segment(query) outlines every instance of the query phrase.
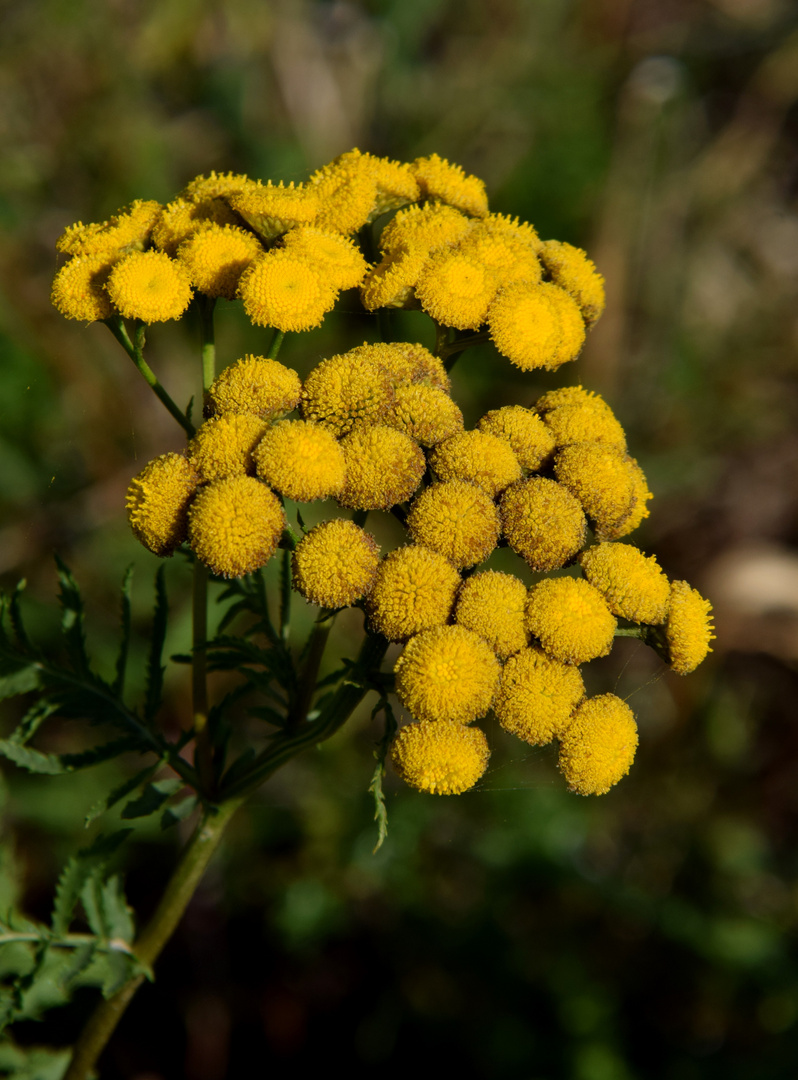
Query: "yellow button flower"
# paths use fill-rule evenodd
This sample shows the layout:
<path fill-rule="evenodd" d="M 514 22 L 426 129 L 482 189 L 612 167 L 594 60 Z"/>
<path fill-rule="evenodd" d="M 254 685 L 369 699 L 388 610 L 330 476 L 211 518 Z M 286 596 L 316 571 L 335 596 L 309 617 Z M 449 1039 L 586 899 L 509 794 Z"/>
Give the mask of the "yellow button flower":
<path fill-rule="evenodd" d="M 500 660 L 504 660 L 525 647 L 528 642 L 528 634 L 525 628 L 525 608 L 527 596 L 527 588 L 521 580 L 510 574 L 488 570 L 475 574 L 464 581 L 458 594 L 454 617 L 456 623 L 478 634 L 492 646 Z"/>
<path fill-rule="evenodd" d="M 106 222 L 83 224 L 79 222 L 68 227 L 56 242 L 57 251 L 70 255 L 99 256 L 114 259 L 133 250 L 141 250 L 149 239 L 155 222 L 160 215 L 162 207 L 155 200 L 135 200 L 130 206 L 119 211 Z"/>
<path fill-rule="evenodd" d="M 399 699 L 416 720 L 451 721 L 466 724 L 484 715 L 490 707 L 496 691 L 501 668 L 493 649 L 478 635 L 460 626 L 442 626 L 425 631 L 411 638 L 395 664 L 396 692 Z"/>
<path fill-rule="evenodd" d="M 229 204 L 264 240 L 271 241 L 295 227 L 302 225 L 316 224 L 320 205 L 318 194 L 312 187 L 304 185 L 287 185 L 249 181 L 240 191 L 226 196 Z"/>
<path fill-rule="evenodd" d="M 378 199 L 376 174 L 359 152 L 342 155 L 310 176 L 309 185 L 318 198 L 319 208 L 314 224 L 323 229 L 344 234 L 355 233 L 367 223 L 376 208 Z"/>
<path fill-rule="evenodd" d="M 409 785 L 423 792 L 443 795 L 463 793 L 473 787 L 485 772 L 490 753 L 486 737 L 481 729 L 448 722 L 420 722 L 403 726 L 397 735 L 391 750 L 391 760 L 399 776 Z"/>
<path fill-rule="evenodd" d="M 393 403 L 394 393 L 391 379 L 382 366 L 373 360 L 367 351 L 359 348 L 323 360 L 313 369 L 305 381 L 302 393 L 301 409 L 304 418 L 323 424 L 338 436 L 343 435 L 350 431 L 356 421 L 380 423 Z"/>
<path fill-rule="evenodd" d="M 660 624 L 665 620 L 671 593 L 670 583 L 653 556 L 647 557 L 633 545 L 613 543 L 601 543 L 582 553 L 579 559 L 587 580 L 599 590 L 605 598 L 613 614 L 637 623 Z"/>
<path fill-rule="evenodd" d="M 488 214 L 488 201 L 484 181 L 473 175 L 467 175 L 461 167 L 450 163 L 436 154 L 417 158 L 411 165 L 411 169 L 419 185 L 422 197 L 431 200 L 438 200 L 475 217 L 482 217 Z"/>
<path fill-rule="evenodd" d="M 446 558 L 428 549 L 417 546 L 407 546 L 390 553 L 380 563 L 371 592 L 365 602 L 372 630 L 393 641 L 401 641 L 424 630 L 443 624 L 449 619 L 461 579 L 457 571 Z"/>
<path fill-rule="evenodd" d="M 199 175 L 187 184 L 181 193 L 181 197 L 186 200 L 200 203 L 210 199 L 227 197 L 245 190 L 253 182 L 244 174 L 236 174 L 231 172 L 219 174 L 213 171 L 207 176 Z"/>
<path fill-rule="evenodd" d="M 368 592 L 373 582 L 379 562 L 379 547 L 373 537 L 353 522 L 343 519 L 335 519 L 316 526 L 300 541 L 293 555 L 293 586 L 309 601 L 320 606 L 333 609 L 351 606 Z"/>
<path fill-rule="evenodd" d="M 514 484 L 506 490 L 500 501 L 501 527 L 509 545 L 534 571 L 545 572 L 561 568 L 572 560 L 585 544 L 587 524 L 585 516 L 577 499 L 564 487 L 555 481 L 542 477 L 534 477 Z"/>
<path fill-rule="evenodd" d="M 383 252 L 392 253 L 401 250 L 410 252 L 416 250 L 429 254 L 441 248 L 454 244 L 468 232 L 471 224 L 468 218 L 453 207 L 434 203 L 412 206 L 400 211 L 383 229 L 380 239 L 380 247 Z"/>
<path fill-rule="evenodd" d="M 554 451 L 555 443 L 554 437 L 540 418 L 531 410 L 519 405 L 509 405 L 486 413 L 478 422 L 478 429 L 504 439 L 509 442 L 521 466 L 531 471 L 537 471 L 548 459 Z"/>
<path fill-rule="evenodd" d="M 346 483 L 338 498 L 339 504 L 353 510 L 389 509 L 410 499 L 417 489 L 424 474 L 426 463 L 423 452 L 415 441 L 403 432 L 383 425 L 358 424 L 342 440 L 340 445 L 344 455 L 346 470 Z"/>
<path fill-rule="evenodd" d="M 415 287 L 424 268 L 430 257 L 426 249 L 413 249 L 409 251 L 401 249 L 386 256 L 368 272 L 361 286 L 361 300 L 366 311 L 374 311 L 380 308 L 412 309 L 418 306 L 415 296 Z"/>
<path fill-rule="evenodd" d="M 583 795 L 604 794 L 630 771 L 638 743 L 637 726 L 631 708 L 614 694 L 604 694 L 587 700 L 577 708 L 561 740 L 559 766 L 571 791 Z"/>
<path fill-rule="evenodd" d="M 179 319 L 190 303 L 192 292 L 189 276 L 185 269 L 163 252 L 154 250 L 143 252 L 134 252 L 115 264 L 108 278 L 106 288 L 111 301 L 122 316 L 148 323 Z"/>
<path fill-rule="evenodd" d="M 594 522 L 597 536 L 601 540 L 618 538 L 631 532 L 630 523 L 637 508 L 642 507 L 642 514 L 648 514 L 645 505 L 646 497 L 651 497 L 647 490 L 643 496 L 639 496 L 638 475 L 643 476 L 638 465 L 618 448 L 604 443 L 589 442 L 571 444 L 560 450 L 555 457 L 554 469 L 557 480 L 578 499 L 587 515 Z"/>
<path fill-rule="evenodd" d="M 694 671 L 711 650 L 709 643 L 715 637 L 711 620 L 711 604 L 685 581 L 673 581 L 665 630 L 671 669 L 678 674 L 684 675 Z"/>
<path fill-rule="evenodd" d="M 216 575 L 228 578 L 239 577 L 253 572 L 265 564 L 275 552 L 285 525 L 285 517 L 281 504 L 273 492 L 253 477 L 237 476 L 214 481 L 199 490 L 189 510 L 189 543 L 197 558 Z"/>
<path fill-rule="evenodd" d="M 242 275 L 237 289 L 245 312 L 253 324 L 273 327 L 283 332 L 309 330 L 320 325 L 326 313 L 334 307 L 337 292 L 325 276 L 323 270 L 305 256 L 289 250 L 273 250 L 254 261 Z"/>
<path fill-rule="evenodd" d="M 209 419 L 200 427 L 188 445 L 188 457 L 205 482 L 233 475 L 255 474 L 253 451 L 269 427 L 258 417 L 251 414 L 232 414 Z"/>
<path fill-rule="evenodd" d="M 527 630 L 537 639 L 545 652 L 561 662 L 578 665 L 609 653 L 612 647 L 617 623 L 601 593 L 585 580 L 567 577 L 545 579 L 530 589 L 525 613 Z"/>
<path fill-rule="evenodd" d="M 397 385 L 393 404 L 384 418 L 384 423 L 406 433 L 424 447 L 430 448 L 464 429 L 463 413 L 449 395 L 438 387 L 420 383 Z"/>
<path fill-rule="evenodd" d="M 170 556 L 187 538 L 188 519 L 187 515 L 189 503 L 200 482 L 200 478 L 193 466 L 182 454 L 166 453 L 155 458 L 130 482 L 126 497 L 126 509 L 129 523 L 137 539 L 149 550 L 158 556 Z"/>
<path fill-rule="evenodd" d="M 448 394 L 451 388 L 449 379 L 442 361 L 421 345 L 413 342 L 395 342 L 391 343 L 364 344 L 351 350 L 347 355 L 365 357 L 370 361 L 376 363 L 388 376 L 394 386 L 413 384 L 421 384 L 438 388 Z"/>
<path fill-rule="evenodd" d="M 536 253 L 537 247 L 526 237 L 497 226 L 491 220 L 495 215 L 490 216 L 475 224 L 458 244 L 457 251 L 478 261 L 496 281 L 496 287 L 522 281 L 532 284 L 538 283 L 542 277 L 542 267 Z M 530 227 L 533 237 L 535 231 Z"/>
<path fill-rule="evenodd" d="M 562 404 L 552 406 L 550 401 L 557 399 L 558 391 L 543 396 L 536 405 L 536 410 L 542 415 L 545 424 L 552 434 L 558 447 L 584 442 L 599 442 L 614 446 L 622 451 L 626 451 L 626 436 L 623 428 L 605 401 L 598 395 L 584 391 L 582 395 L 563 395 L 564 399 Z M 581 386 L 563 389 L 581 391 Z"/>
<path fill-rule="evenodd" d="M 489 495 L 471 482 L 455 480 L 435 483 L 424 490 L 413 500 L 407 517 L 406 526 L 414 542 L 439 552 L 460 569 L 471 567 L 485 560 L 495 548 L 499 538 L 500 528 L 498 510 Z"/>
<path fill-rule="evenodd" d="M 523 648 L 504 664 L 500 686 L 494 705 L 495 715 L 504 729 L 532 745 L 544 745 L 561 736 L 568 726 L 573 711 L 584 696 L 585 688 L 578 668 L 551 658 L 538 648 Z"/>
<path fill-rule="evenodd" d="M 285 497 L 301 502 L 307 502 L 339 495 L 347 478 L 343 450 L 332 433 L 321 425 L 306 421 L 277 421 L 263 436 L 253 453 L 259 477 Z"/>
<path fill-rule="evenodd" d="M 238 414 L 251 414 L 265 419 L 289 412 L 298 405 L 301 393 L 301 382 L 296 372 L 275 360 L 249 354 L 222 370 L 209 388 L 206 405 L 207 411 L 213 415 Z"/>
<path fill-rule="evenodd" d="M 579 306 L 585 322 L 590 326 L 596 322 L 603 312 L 605 305 L 604 280 L 584 251 L 567 243 L 554 240 L 543 242 L 539 250 L 539 257 L 553 282 L 573 296 Z"/>
<path fill-rule="evenodd" d="M 57 310 L 67 318 L 78 319 L 87 323 L 110 318 L 114 313 L 114 308 L 104 287 L 114 264 L 105 255 L 75 255 L 60 269 L 53 280 L 51 301 Z"/>
<path fill-rule="evenodd" d="M 430 464 L 439 478 L 443 480 L 467 480 L 480 486 L 493 498 L 521 477 L 521 466 L 508 440 L 483 431 L 467 431 L 455 435 L 437 445 L 430 455 Z"/>
<path fill-rule="evenodd" d="M 227 225 L 205 224 L 195 230 L 180 246 L 177 253 L 177 259 L 186 269 L 194 286 L 201 292 L 209 297 L 233 300 L 242 274 L 256 258 L 263 254 L 263 246 L 253 234 L 239 227 Z"/>
<path fill-rule="evenodd" d="M 566 292 L 551 284 L 532 284 L 520 282 L 503 287 L 490 305 L 487 319 L 492 339 L 499 352 L 522 370 L 546 369 L 552 370 L 577 357 L 584 343 L 585 329 L 577 304 Z"/>
<path fill-rule="evenodd" d="M 368 264 L 357 246 L 350 240 L 337 233 L 333 233 L 311 226 L 299 226 L 290 230 L 283 237 L 283 249 L 294 252 L 316 263 L 329 277 L 330 284 L 337 290 L 345 290 L 355 288 L 361 284 L 368 268 Z"/>
<path fill-rule="evenodd" d="M 158 249 L 174 257 L 180 245 L 197 229 L 211 223 L 222 225 L 240 225 L 240 219 L 221 198 L 209 198 L 198 201 L 179 198 L 162 208 L 152 227 L 152 241 Z"/>
<path fill-rule="evenodd" d="M 478 253 L 470 253 L 460 248 L 444 250 L 430 257 L 420 274 L 415 290 L 416 297 L 424 311 L 440 324 L 459 329 L 476 329 L 485 322 L 490 304 L 496 293 L 498 284 L 493 274 L 482 265 Z"/>

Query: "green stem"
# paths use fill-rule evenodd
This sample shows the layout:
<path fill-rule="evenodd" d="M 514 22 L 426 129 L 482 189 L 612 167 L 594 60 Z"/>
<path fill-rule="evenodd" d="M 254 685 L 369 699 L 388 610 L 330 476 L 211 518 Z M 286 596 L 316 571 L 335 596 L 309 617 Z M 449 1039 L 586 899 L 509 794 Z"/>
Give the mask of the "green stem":
<path fill-rule="evenodd" d="M 439 348 L 436 348 L 436 354 L 443 360 L 446 371 L 449 372 L 462 354 L 467 349 L 490 341 L 490 334 L 486 331 L 462 338 L 455 339 Z"/>
<path fill-rule="evenodd" d="M 305 659 L 297 679 L 298 691 L 286 725 L 288 731 L 295 732 L 302 723 L 306 722 L 315 693 L 320 665 L 336 613 L 330 612 L 315 623 L 311 635 Z"/>
<path fill-rule="evenodd" d="M 195 430 L 194 425 L 180 409 L 159 381 L 152 370 L 144 359 L 143 354 L 145 327 L 141 324 L 137 330 L 135 346 L 131 340 L 121 317 L 117 316 L 106 320 L 106 324 L 132 360 L 142 376 L 165 407 L 186 432 L 189 438 L 193 437 Z"/>
<path fill-rule="evenodd" d="M 284 339 L 285 335 L 284 331 L 275 330 L 267 355 L 267 359 L 276 359 L 278 355 Z"/>
<path fill-rule="evenodd" d="M 642 627 L 620 627 L 615 629 L 614 636 L 617 637 L 635 637 L 645 641 L 646 635 L 646 630 Z"/>
<path fill-rule="evenodd" d="M 206 797 L 212 797 L 214 782 L 213 750 L 208 720 L 209 714 L 206 647 L 207 639 L 207 610 L 208 570 L 199 560 L 195 560 L 193 570 L 192 647 L 192 701 L 195 736 L 195 767 L 199 776 L 200 789 Z"/>
<path fill-rule="evenodd" d="M 207 391 L 215 379 L 216 357 L 214 325 L 214 318 L 215 298 L 210 298 L 200 294 L 198 298 L 198 306 L 201 324 L 203 381 L 203 390 Z"/>
<path fill-rule="evenodd" d="M 135 955 L 145 967 L 152 968 L 162 949 L 173 933 L 195 891 L 212 855 L 218 846 L 227 824 L 243 800 L 233 799 L 217 807 L 209 807 L 198 826 L 180 861 L 152 918 L 135 943 Z M 130 1001 L 145 978 L 142 974 L 129 983 L 110 999 L 102 1001 L 96 1008 L 76 1043 L 71 1063 L 63 1080 L 89 1080 L 96 1063 Z"/>

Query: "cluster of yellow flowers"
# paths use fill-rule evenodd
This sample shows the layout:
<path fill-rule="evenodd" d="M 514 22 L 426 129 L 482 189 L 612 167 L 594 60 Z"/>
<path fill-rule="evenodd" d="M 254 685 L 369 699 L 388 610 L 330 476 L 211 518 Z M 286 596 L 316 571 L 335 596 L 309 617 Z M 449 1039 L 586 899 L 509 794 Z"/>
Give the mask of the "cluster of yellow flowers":
<path fill-rule="evenodd" d="M 216 576 L 237 577 L 263 567 L 280 545 L 293 547 L 293 585 L 309 602 L 328 609 L 362 605 L 369 632 L 405 646 L 395 666 L 396 694 L 412 718 L 396 736 L 391 759 L 404 780 L 423 791 L 458 794 L 476 784 L 490 757 L 486 735 L 472 723 L 492 711 L 503 728 L 534 746 L 560 740 L 560 766 L 571 791 L 602 794 L 628 772 L 638 740 L 630 707 L 611 693 L 587 699 L 579 665 L 610 653 L 620 618 L 638 626 L 675 672 L 687 674 L 703 660 L 712 637 L 709 603 L 685 582 L 668 580 L 654 559 L 622 540 L 648 515 L 649 490 L 641 467 L 627 452 L 625 432 L 604 399 L 576 385 L 546 393 L 531 407 L 512 405 L 489 411 L 467 431 L 442 359 L 417 343 L 368 344 L 321 360 L 302 383 L 296 372 L 269 357 L 246 356 L 223 370 L 206 392 L 204 421 L 182 454 L 167 453 L 152 460 L 129 486 L 126 508 L 135 535 L 150 550 L 165 557 L 185 543 Z M 443 330 L 480 332 L 521 369 L 554 368 L 576 356 L 604 304 L 603 281 L 585 253 L 565 243 L 540 240 L 531 225 L 489 212 L 483 182 L 434 155 L 403 165 L 351 150 L 298 186 L 256 182 L 236 175 L 198 177 L 168 206 L 139 201 L 104 224 L 70 226 L 57 245 L 70 258 L 56 275 L 52 300 L 66 316 L 88 320 L 121 317 L 149 322 L 182 316 L 195 289 L 209 297 L 240 298 L 251 322 L 285 332 L 317 327 L 341 290 L 359 288 L 364 309 L 421 308 Z M 301 503 L 327 498 L 355 514 L 324 521 L 295 542 L 286 526 L 283 499 Z M 405 525 L 408 543 L 384 555 L 362 524 L 367 511 L 393 511 Z M 500 544 L 509 547 L 538 575 L 574 568 L 528 587 L 515 575 L 478 568 Z M 370 230 L 380 260 L 369 264 L 353 236 Z"/>

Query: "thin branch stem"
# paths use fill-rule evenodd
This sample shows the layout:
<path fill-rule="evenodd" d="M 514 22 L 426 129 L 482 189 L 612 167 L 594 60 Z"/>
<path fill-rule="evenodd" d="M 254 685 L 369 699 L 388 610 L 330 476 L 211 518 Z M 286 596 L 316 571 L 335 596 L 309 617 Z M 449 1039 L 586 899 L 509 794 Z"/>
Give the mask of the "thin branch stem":
<path fill-rule="evenodd" d="M 285 335 L 284 331 L 275 330 L 267 355 L 267 359 L 276 359 L 278 355 L 284 339 Z"/>
<path fill-rule="evenodd" d="M 646 636 L 646 630 L 642 627 L 617 627 L 614 633 L 614 637 L 632 637 L 645 640 Z"/>
<path fill-rule="evenodd" d="M 193 568 L 192 646 L 192 708 L 196 743 L 195 756 L 195 766 L 199 778 L 201 790 L 206 797 L 212 797 L 214 781 L 213 752 L 211 734 L 208 723 L 209 711 L 207 679 L 207 609 L 208 569 L 196 558 Z"/>
<path fill-rule="evenodd" d="M 215 299 L 199 294 L 198 299 L 198 308 L 200 317 L 202 345 L 203 390 L 207 391 L 215 379 L 216 367 L 216 356 L 214 322 Z"/>
<path fill-rule="evenodd" d="M 298 691 L 286 725 L 287 730 L 294 732 L 306 721 L 315 694 L 319 670 L 327 642 L 335 617 L 336 612 L 331 612 L 314 624 L 311 634 L 306 657 L 297 678 Z"/>

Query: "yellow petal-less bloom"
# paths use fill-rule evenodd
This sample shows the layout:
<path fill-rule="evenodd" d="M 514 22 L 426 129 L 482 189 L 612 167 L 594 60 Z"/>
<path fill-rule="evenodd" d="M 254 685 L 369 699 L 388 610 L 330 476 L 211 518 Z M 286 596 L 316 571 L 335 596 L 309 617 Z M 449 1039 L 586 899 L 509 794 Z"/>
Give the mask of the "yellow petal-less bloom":
<path fill-rule="evenodd" d="M 648 488 L 647 480 L 642 469 L 636 460 L 627 455 L 625 459 L 632 478 L 634 504 L 630 513 L 622 522 L 598 535 L 599 539 L 618 539 L 628 535 L 638 527 L 643 520 L 649 516 L 650 511 L 646 503 L 652 499 L 653 495 Z"/>
<path fill-rule="evenodd" d="M 231 414 L 210 419 L 202 424 L 188 446 L 188 457 L 205 482 L 235 475 L 255 475 L 253 452 L 269 426 L 257 416 L 250 414 Z"/>
<path fill-rule="evenodd" d="M 228 578 L 239 577 L 253 572 L 265 564 L 275 552 L 285 525 L 285 516 L 280 502 L 272 491 L 252 476 L 235 476 L 211 482 L 198 491 L 189 509 L 189 543 L 197 558 L 216 575 Z"/>
<path fill-rule="evenodd" d="M 382 366 L 375 362 L 366 350 L 358 348 L 347 353 L 339 354 L 321 361 L 306 378 L 302 392 L 301 409 L 304 418 L 323 424 L 337 435 L 344 435 L 351 430 L 357 420 L 374 424 L 380 423 L 393 403 L 394 393 L 391 379 Z"/>
<path fill-rule="evenodd" d="M 338 498 L 340 505 L 353 510 L 389 509 L 410 499 L 417 489 L 425 471 L 426 463 L 423 452 L 415 441 L 402 432 L 384 425 L 357 424 L 340 442 L 346 464 L 346 483 Z"/>
<path fill-rule="evenodd" d="M 383 307 L 402 309 L 410 309 L 419 307 L 415 294 L 415 287 L 424 268 L 430 257 L 425 249 L 415 249 L 408 251 L 402 249 L 384 257 L 382 261 L 370 270 L 363 282 L 361 289 L 361 300 L 366 310 L 373 311 Z"/>
<path fill-rule="evenodd" d="M 172 256 L 176 255 L 179 246 L 198 228 L 211 223 L 222 225 L 240 225 L 240 220 L 225 202 L 218 198 L 205 199 L 199 202 L 178 198 L 161 209 L 152 227 L 152 241 L 158 249 Z"/>
<path fill-rule="evenodd" d="M 200 478 L 193 466 L 182 454 L 166 453 L 155 458 L 132 480 L 127 490 L 126 507 L 129 523 L 137 539 L 149 550 L 159 556 L 170 556 L 187 538 L 188 519 L 187 515 L 189 503 L 200 482 Z"/>
<path fill-rule="evenodd" d="M 601 543 L 582 553 L 579 559 L 587 580 L 599 590 L 605 598 L 613 614 L 634 622 L 653 625 L 664 622 L 671 593 L 670 583 L 653 556 L 647 557 L 633 545 L 613 543 Z"/>
<path fill-rule="evenodd" d="M 464 253 L 460 247 L 452 250 L 444 250 L 430 257 L 416 283 L 415 294 L 423 310 L 440 324 L 459 329 L 477 329 L 486 319 L 489 305 L 496 293 L 497 283 L 492 273 L 483 267 L 477 254 Z"/>
<path fill-rule="evenodd" d="M 418 722 L 404 726 L 398 733 L 391 748 L 391 760 L 399 776 L 409 785 L 423 792 L 442 795 L 462 793 L 472 788 L 485 772 L 490 753 L 486 736 L 479 728 L 448 722 Z"/>
<path fill-rule="evenodd" d="M 533 370 L 539 368 L 554 370 L 562 364 L 575 359 L 584 344 L 585 327 L 576 302 L 565 292 L 552 284 L 533 284 L 518 282 L 502 288 L 490 305 L 487 318 L 491 336 L 499 352 L 522 370 Z"/>
<path fill-rule="evenodd" d="M 609 409 L 603 398 L 595 392 L 584 389 L 581 385 L 572 385 L 549 391 L 540 396 L 535 404 L 535 409 L 538 414 L 543 416 L 555 409 L 565 406 L 588 406 L 600 409 Z"/>
<path fill-rule="evenodd" d="M 186 200 L 200 203 L 209 199 L 224 198 L 245 190 L 252 182 L 249 177 L 244 174 L 235 174 L 231 172 L 220 174 L 213 171 L 207 176 L 199 175 L 188 183 L 181 193 L 181 197 Z"/>
<path fill-rule="evenodd" d="M 622 451 L 626 451 L 626 438 L 624 430 L 605 401 L 598 395 L 577 386 L 565 388 L 543 395 L 535 407 L 553 436 L 558 447 L 580 442 L 601 442 L 616 446 Z"/>
<path fill-rule="evenodd" d="M 366 608 L 372 630 L 393 641 L 401 641 L 430 628 L 444 624 L 449 619 L 461 579 L 457 571 L 447 559 L 435 552 L 419 546 L 407 546 L 389 553 L 379 565 L 372 589 L 366 600 Z"/>
<path fill-rule="evenodd" d="M 254 261 L 241 276 L 238 288 L 245 312 L 253 324 L 273 327 L 283 332 L 310 330 L 321 324 L 325 314 L 333 308 L 338 291 L 330 284 L 321 268 L 316 266 L 305 256 L 289 250 L 273 250 Z"/>
<path fill-rule="evenodd" d="M 357 201 L 360 213 L 367 213 L 366 221 L 371 221 L 390 210 L 400 207 L 419 198 L 420 190 L 409 165 L 378 157 L 354 149 L 341 155 L 312 178 L 322 190 L 324 197 L 321 214 L 331 213 L 329 204 L 340 206 L 347 202 Z M 340 231 L 352 232 L 361 226 L 354 222 L 360 219 L 353 216 L 350 221 L 347 215 L 354 214 L 350 205 L 339 225 Z M 370 192 L 370 203 L 365 195 Z"/>
<path fill-rule="evenodd" d="M 449 395 L 438 387 L 420 383 L 397 385 L 393 405 L 384 418 L 384 423 L 406 433 L 426 448 L 430 448 L 464 429 L 463 413 Z"/>
<path fill-rule="evenodd" d="M 432 549 L 445 556 L 459 569 L 471 567 L 485 560 L 495 548 L 499 538 L 500 528 L 498 511 L 493 501 L 482 489 L 466 481 L 435 482 L 419 494 L 410 506 L 405 526 L 414 542 Z"/>
<path fill-rule="evenodd" d="M 375 172 L 357 151 L 341 156 L 312 174 L 308 184 L 318 198 L 319 208 L 314 224 L 323 229 L 344 234 L 353 234 L 369 221 L 377 206 L 377 177 Z"/>
<path fill-rule="evenodd" d="M 638 743 L 637 726 L 632 711 L 626 703 L 613 694 L 603 694 L 585 701 L 576 709 L 560 743 L 559 766 L 571 791 L 583 795 L 604 794 L 630 771 Z"/>
<path fill-rule="evenodd" d="M 155 222 L 161 213 L 161 205 L 153 200 L 136 200 L 128 207 L 121 210 L 106 222 L 83 224 L 79 222 L 68 227 L 56 242 L 56 249 L 64 254 L 75 255 L 117 257 L 136 249 L 141 250 L 149 239 Z"/>
<path fill-rule="evenodd" d="M 587 521 L 578 500 L 564 487 L 555 481 L 542 477 L 533 477 L 512 485 L 504 493 L 500 501 L 500 510 L 502 531 L 510 547 L 535 571 L 546 572 L 563 567 L 573 559 L 585 544 Z"/>
<path fill-rule="evenodd" d="M 521 649 L 504 664 L 499 690 L 494 703 L 494 713 L 505 730 L 532 745 L 546 745 L 565 731 L 575 708 L 584 697 L 585 691 L 583 680 L 578 668 L 553 659 L 540 649 L 533 647 Z"/>
<path fill-rule="evenodd" d="M 467 431 L 455 435 L 437 445 L 431 453 L 430 464 L 441 480 L 467 480 L 480 486 L 493 498 L 521 477 L 521 467 L 509 441 L 483 431 Z"/>
<path fill-rule="evenodd" d="M 343 519 L 336 519 L 316 525 L 299 543 L 293 555 L 293 586 L 309 601 L 320 606 L 333 609 L 351 606 L 369 592 L 379 564 L 379 547 L 373 537 L 353 522 Z"/>
<path fill-rule="evenodd" d="M 545 653 L 562 662 L 578 665 L 610 653 L 617 624 L 602 594 L 585 580 L 566 577 L 545 579 L 530 589 L 526 606 L 525 619 L 526 628 L 539 642 Z"/>
<path fill-rule="evenodd" d="M 711 619 L 711 603 L 684 581 L 673 581 L 665 630 L 671 669 L 678 674 L 689 674 L 700 664 L 711 650 L 709 643 L 714 637 Z"/>
<path fill-rule="evenodd" d="M 451 721 L 466 724 L 484 715 L 490 707 L 496 692 L 501 668 L 495 653 L 489 644 L 477 634 L 460 626 L 441 626 L 423 632 L 411 638 L 395 664 L 396 693 L 400 701 L 417 721 Z"/>
<path fill-rule="evenodd" d="M 269 182 L 263 184 L 259 181 L 249 181 L 239 192 L 231 193 L 226 197 L 230 207 L 265 240 L 270 241 L 298 225 L 316 225 L 320 204 L 318 194 L 310 186 L 290 184 L 286 186 Z"/>
<path fill-rule="evenodd" d="M 177 259 L 187 270 L 193 285 L 201 292 L 210 297 L 234 300 L 242 273 L 263 253 L 263 248 L 257 237 L 244 229 L 229 225 L 206 224 L 196 229 L 180 246 L 177 253 Z"/>
<path fill-rule="evenodd" d="M 439 204 L 428 204 L 421 206 L 416 205 L 400 211 L 384 228 L 380 238 L 380 249 L 387 254 L 401 250 L 408 251 L 422 251 L 428 255 L 440 248 L 452 246 L 469 231 L 471 224 L 469 218 L 452 207 Z"/>
<path fill-rule="evenodd" d="M 478 422 L 478 429 L 507 440 L 515 453 L 522 468 L 537 472 L 554 451 L 555 443 L 554 437 L 540 418 L 531 410 L 519 405 L 509 405 L 486 413 Z"/>
<path fill-rule="evenodd" d="M 617 538 L 631 532 L 630 521 L 640 502 L 645 513 L 645 498 L 638 498 L 638 465 L 618 448 L 604 443 L 590 442 L 571 444 L 561 449 L 555 457 L 554 469 L 557 480 L 578 499 L 588 517 L 594 522 L 597 536 L 601 540 Z"/>
<path fill-rule="evenodd" d="M 383 369 L 395 386 L 410 384 L 422 384 L 439 388 L 448 394 L 450 390 L 450 382 L 442 361 L 419 344 L 411 342 L 396 342 L 390 343 L 364 344 L 349 351 L 348 355 L 365 356 Z"/>
<path fill-rule="evenodd" d="M 422 197 L 428 200 L 438 200 L 475 217 L 482 217 L 488 214 L 488 200 L 484 182 L 476 176 L 466 174 L 461 167 L 450 163 L 435 153 L 426 157 L 418 157 L 411 165 L 411 169 L 419 185 Z"/>
<path fill-rule="evenodd" d="M 344 487 L 346 472 L 343 450 L 332 433 L 324 426 L 307 421 L 278 421 L 264 434 L 253 454 L 259 477 L 285 497 L 301 502 L 307 502 L 338 495 Z"/>
<path fill-rule="evenodd" d="M 521 580 L 510 574 L 488 570 L 475 574 L 464 581 L 458 594 L 454 617 L 455 623 L 475 632 L 492 646 L 500 660 L 504 660 L 528 645 L 528 634 L 525 628 L 525 608 L 527 596 L 527 588 Z"/>
<path fill-rule="evenodd" d="M 293 370 L 272 359 L 248 354 L 223 370 L 215 379 L 208 391 L 207 410 L 211 415 L 242 414 L 251 414 L 265 419 L 289 412 L 298 405 L 302 387 L 298 374 Z"/>
<path fill-rule="evenodd" d="M 495 280 L 495 288 L 519 281 L 535 284 L 541 280 L 543 270 L 536 253 L 536 247 L 531 244 L 528 239 L 491 224 L 489 217 L 474 225 L 458 244 L 456 250 L 460 253 L 478 261 Z"/>
<path fill-rule="evenodd" d="M 584 251 L 567 243 L 551 240 L 543 243 L 539 250 L 539 257 L 554 283 L 572 295 L 579 307 L 586 323 L 590 326 L 596 322 L 603 312 L 605 305 L 604 280 Z"/>
<path fill-rule="evenodd" d="M 370 216 L 372 220 L 382 214 L 410 203 L 414 203 L 420 196 L 420 188 L 409 165 L 385 158 L 369 156 L 369 164 L 376 181 L 377 187 L 376 203 Z"/>
<path fill-rule="evenodd" d="M 122 316 L 148 323 L 179 319 L 190 303 L 192 292 L 189 276 L 184 267 L 161 251 L 150 250 L 145 252 L 135 252 L 127 256 L 114 265 L 106 284 L 106 289 L 113 304 Z"/>
<path fill-rule="evenodd" d="M 114 264 L 104 255 L 75 255 L 57 272 L 52 285 L 51 302 L 64 317 L 89 322 L 110 318 L 114 313 L 114 308 L 104 287 Z"/>
<path fill-rule="evenodd" d="M 517 251 L 531 251 L 537 253 L 541 243 L 536 230 L 530 223 L 521 220 L 517 217 L 496 213 L 491 213 L 477 222 L 472 224 L 472 234 L 479 236 L 486 232 L 493 237 L 509 244 Z"/>
<path fill-rule="evenodd" d="M 299 226 L 286 233 L 283 238 L 283 249 L 294 252 L 314 262 L 323 269 L 329 277 L 330 283 L 336 290 L 346 290 L 359 286 L 367 272 L 368 264 L 360 251 L 352 241 L 336 233 L 326 232 L 312 226 Z"/>

